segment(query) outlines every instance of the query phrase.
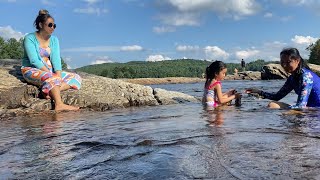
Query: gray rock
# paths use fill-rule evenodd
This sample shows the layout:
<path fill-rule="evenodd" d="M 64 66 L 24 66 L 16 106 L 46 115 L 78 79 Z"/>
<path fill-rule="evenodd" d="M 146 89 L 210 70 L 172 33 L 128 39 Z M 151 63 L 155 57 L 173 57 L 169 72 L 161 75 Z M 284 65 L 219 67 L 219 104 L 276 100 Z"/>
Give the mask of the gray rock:
<path fill-rule="evenodd" d="M 257 71 L 242 71 L 244 72 L 239 72 L 236 74 L 231 75 L 227 75 L 225 79 L 228 80 L 260 80 L 261 78 L 261 72 Z"/>
<path fill-rule="evenodd" d="M 172 91 L 168 91 L 163 89 L 157 88 L 154 89 L 154 94 L 156 98 L 159 102 L 160 104 L 164 105 L 176 103 L 193 102 L 195 102 L 200 101 L 194 97 L 183 93 Z"/>
<path fill-rule="evenodd" d="M 290 74 L 285 71 L 281 66 L 280 64 L 268 64 L 263 67 L 263 71 L 261 77 L 263 80 L 274 79 L 284 79 L 288 77 L 289 77 Z M 320 75 L 320 65 L 310 64 L 308 64 L 308 65 L 312 71 Z"/>
<path fill-rule="evenodd" d="M 280 64 L 269 64 L 262 67 L 263 71 L 262 69 L 261 78 L 262 80 L 277 79 L 284 79 L 288 77 L 289 75 L 281 66 Z"/>

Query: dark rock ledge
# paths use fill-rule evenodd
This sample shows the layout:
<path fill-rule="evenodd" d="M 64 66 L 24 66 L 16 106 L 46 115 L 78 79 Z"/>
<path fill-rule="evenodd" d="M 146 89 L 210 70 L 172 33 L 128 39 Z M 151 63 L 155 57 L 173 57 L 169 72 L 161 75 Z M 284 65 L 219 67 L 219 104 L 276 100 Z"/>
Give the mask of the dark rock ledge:
<path fill-rule="evenodd" d="M 69 90 L 62 93 L 62 99 L 67 104 L 79 106 L 83 109 L 87 109 L 99 111 L 103 111 L 115 108 L 123 108 L 133 106 L 152 106 L 186 102 L 198 102 L 199 100 L 192 96 L 183 93 L 164 90 L 157 88 L 153 89 L 149 86 L 145 86 L 136 84 L 128 83 L 120 80 L 112 79 L 80 72 L 79 75 L 83 78 L 82 87 L 79 91 Z M 7 60 L 0 60 L 0 118 L 15 116 L 20 116 L 30 114 L 52 112 L 51 110 L 54 104 L 49 100 L 39 98 L 39 89 L 32 85 L 27 84 L 23 78 L 20 69 L 21 67 L 20 60 Z"/>

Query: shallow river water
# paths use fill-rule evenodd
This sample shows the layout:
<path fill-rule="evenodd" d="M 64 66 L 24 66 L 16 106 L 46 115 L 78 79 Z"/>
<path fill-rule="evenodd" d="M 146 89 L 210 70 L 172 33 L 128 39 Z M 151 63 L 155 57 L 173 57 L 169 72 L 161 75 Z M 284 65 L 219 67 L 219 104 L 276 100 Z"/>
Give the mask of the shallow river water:
<path fill-rule="evenodd" d="M 102 112 L 71 112 L 44 116 L 24 117 L 5 120 L 0 122 L 0 179 L 320 179 L 320 110 L 305 111 L 297 113 L 281 110 L 270 110 L 265 107 L 270 100 L 243 97 L 241 107 L 230 106 L 216 111 L 205 111 L 200 103 L 188 103 L 162 106 L 140 107 Z M 222 81 L 224 90 L 236 87 L 240 93 L 244 88 L 253 86 L 269 91 L 277 91 L 285 81 Z M 201 82 L 193 84 L 178 84 L 156 85 L 151 86 L 182 92 L 196 96 L 201 98 L 203 86 Z M 297 96 L 290 93 L 283 101 L 289 103 L 294 103 Z"/>

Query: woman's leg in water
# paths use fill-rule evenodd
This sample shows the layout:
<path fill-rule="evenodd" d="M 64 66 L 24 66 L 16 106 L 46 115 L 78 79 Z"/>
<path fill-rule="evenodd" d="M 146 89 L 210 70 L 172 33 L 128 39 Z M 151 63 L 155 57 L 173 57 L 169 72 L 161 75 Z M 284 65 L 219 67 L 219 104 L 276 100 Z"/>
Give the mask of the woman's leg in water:
<path fill-rule="evenodd" d="M 273 101 L 268 104 L 268 108 L 273 109 L 289 109 L 289 107 L 290 105 L 286 103 L 274 101 Z"/>

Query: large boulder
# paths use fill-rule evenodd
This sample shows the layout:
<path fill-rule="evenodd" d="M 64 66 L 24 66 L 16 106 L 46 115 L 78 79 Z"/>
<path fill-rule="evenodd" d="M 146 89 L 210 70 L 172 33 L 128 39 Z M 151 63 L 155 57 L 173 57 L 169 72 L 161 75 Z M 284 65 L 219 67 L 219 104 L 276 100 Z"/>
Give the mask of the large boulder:
<path fill-rule="evenodd" d="M 264 66 L 263 66 L 261 74 L 261 78 L 262 80 L 277 79 L 284 79 L 290 76 L 289 75 L 283 68 L 282 68 L 280 64 L 268 64 Z"/>
<path fill-rule="evenodd" d="M 261 79 L 265 80 L 274 79 L 284 79 L 288 77 L 289 77 L 290 74 L 285 71 L 281 66 L 280 64 L 269 64 L 262 67 L 263 71 L 261 73 Z M 310 64 L 308 64 L 308 65 L 312 71 L 320 75 L 320 65 Z"/>
<path fill-rule="evenodd" d="M 120 108 L 132 106 L 152 106 L 166 104 L 179 103 L 189 101 L 199 101 L 192 96 L 181 93 L 174 92 L 161 89 L 153 89 L 149 86 L 145 86 L 136 84 L 129 83 L 119 80 L 83 73 L 79 72 L 78 74 L 82 77 L 82 87 L 79 91 L 69 90 L 62 93 L 62 100 L 67 104 L 80 106 L 81 108 L 102 111 L 114 108 Z M 0 66 L 0 117 L 7 117 L 10 113 L 11 115 L 28 114 L 53 109 L 53 103 L 49 100 L 39 98 L 40 89 L 25 82 L 21 74 L 20 67 L 20 61 L 8 60 L 0 60 L 2 66 Z"/>
<path fill-rule="evenodd" d="M 261 72 L 257 71 L 242 71 L 244 72 L 240 72 L 232 75 L 227 75 L 225 78 L 225 80 L 261 80 Z"/>

